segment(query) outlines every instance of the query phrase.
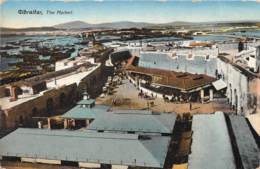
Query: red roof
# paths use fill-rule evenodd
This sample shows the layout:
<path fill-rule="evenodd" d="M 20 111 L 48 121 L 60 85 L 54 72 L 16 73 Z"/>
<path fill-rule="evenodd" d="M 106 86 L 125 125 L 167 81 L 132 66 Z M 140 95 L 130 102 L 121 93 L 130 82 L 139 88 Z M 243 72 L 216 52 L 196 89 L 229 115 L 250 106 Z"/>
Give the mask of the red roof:
<path fill-rule="evenodd" d="M 156 84 L 170 87 L 182 90 L 190 90 L 207 85 L 209 85 L 216 80 L 215 78 L 202 74 L 193 74 L 185 72 L 186 73 L 180 72 L 170 71 L 166 70 L 150 68 L 137 67 L 132 65 L 128 65 L 126 68 L 127 71 L 146 75 L 151 76 L 152 76 L 152 83 Z"/>

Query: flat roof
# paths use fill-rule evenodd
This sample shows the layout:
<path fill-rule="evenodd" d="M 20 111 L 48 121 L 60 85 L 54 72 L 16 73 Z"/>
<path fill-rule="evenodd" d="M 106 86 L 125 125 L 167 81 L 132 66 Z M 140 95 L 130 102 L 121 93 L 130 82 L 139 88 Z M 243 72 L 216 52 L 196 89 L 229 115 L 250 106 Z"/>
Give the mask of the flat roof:
<path fill-rule="evenodd" d="M 193 133 L 192 137 L 191 152 L 189 156 L 188 163 L 189 169 L 236 169 L 235 160 L 233 154 L 231 142 L 228 131 L 224 115 L 222 112 L 217 112 L 214 114 L 193 115 L 192 129 Z"/>
<path fill-rule="evenodd" d="M 79 65 L 72 67 L 57 71 L 45 73 L 46 74 L 39 75 L 29 78 L 15 82 L 11 83 L 10 85 L 18 86 L 23 85 L 33 85 L 43 81 L 47 81 L 56 77 L 70 76 L 72 74 L 76 74 L 74 73 L 78 71 L 76 70 L 79 69 L 81 67 L 89 68 L 95 66 L 90 63 L 86 63 L 82 65 Z"/>
<path fill-rule="evenodd" d="M 56 80 L 54 78 L 48 81 L 47 82 L 47 87 L 50 88 L 55 88 L 60 87 L 65 85 L 69 85 L 75 83 L 78 85 L 81 81 L 83 79 L 88 75 L 92 73 L 92 72 L 100 65 L 96 66 L 89 67 L 87 71 L 78 72 L 74 72 L 74 73 L 68 76 L 60 77 L 62 78 L 57 77 Z"/>
<path fill-rule="evenodd" d="M 8 156 L 29 158 L 33 158 L 53 160 L 61 160 L 92 163 L 134 166 L 162 168 L 164 164 L 167 153 L 170 137 L 156 136 L 149 136 L 149 139 L 141 139 L 135 134 L 104 133 L 77 131 L 59 130 L 33 129 L 19 128 L 0 140 L 0 156 Z"/>
<path fill-rule="evenodd" d="M 93 121 L 88 128 L 88 130 L 96 130 L 113 131 L 134 132 L 160 133 L 167 133 L 171 134 L 173 130 L 175 123 L 177 115 L 174 113 L 155 113 L 157 114 L 150 112 L 150 113 L 139 111 L 141 110 L 130 110 L 132 111 L 128 113 L 126 112 L 122 112 L 121 114 L 120 110 L 113 113 L 109 112 L 105 113 L 101 116 L 100 116 Z"/>
<path fill-rule="evenodd" d="M 109 106 L 103 105 L 95 105 L 95 106 L 91 108 L 87 107 L 82 107 L 81 105 L 77 105 L 71 109 L 61 116 L 62 118 L 69 119 L 79 119 L 77 120 L 84 119 L 94 119 L 98 116 L 102 114 L 102 115 L 109 110 Z"/>
<path fill-rule="evenodd" d="M 15 101 L 10 101 L 10 98 L 12 97 L 6 97 L 0 98 L 0 105 L 2 108 L 3 109 L 8 109 L 16 106 L 31 100 L 36 99 L 39 97 L 41 97 L 44 93 L 45 92 L 57 88 L 55 89 L 62 87 L 70 85 L 74 83 L 75 83 L 78 85 L 82 79 L 83 79 L 96 69 L 101 64 L 98 64 L 91 67 L 89 67 L 87 71 L 77 72 L 75 72 L 68 74 L 56 77 L 56 81 L 54 77 L 47 80 L 46 85 L 47 85 L 47 89 L 43 91 L 39 92 L 41 93 L 31 95 L 27 94 L 22 95 L 18 95 L 18 99 Z"/>
<path fill-rule="evenodd" d="M 37 98 L 43 95 L 43 93 L 38 93 L 40 94 L 28 95 L 18 95 L 18 99 L 15 101 L 10 101 L 11 97 L 12 96 L 0 98 L 0 105 L 3 110 L 8 109 L 9 109 L 16 106 L 26 102 Z M 46 91 L 50 90 L 51 89 L 47 89 Z"/>
<path fill-rule="evenodd" d="M 254 169 L 260 166 L 260 152 L 252 133 L 245 118 L 246 117 L 230 115 L 229 117 L 231 124 L 233 132 L 237 146 L 240 157 L 243 167 L 243 169 Z"/>
<path fill-rule="evenodd" d="M 95 103 L 95 99 L 84 99 L 79 101 L 76 103 L 79 105 L 89 105 Z"/>

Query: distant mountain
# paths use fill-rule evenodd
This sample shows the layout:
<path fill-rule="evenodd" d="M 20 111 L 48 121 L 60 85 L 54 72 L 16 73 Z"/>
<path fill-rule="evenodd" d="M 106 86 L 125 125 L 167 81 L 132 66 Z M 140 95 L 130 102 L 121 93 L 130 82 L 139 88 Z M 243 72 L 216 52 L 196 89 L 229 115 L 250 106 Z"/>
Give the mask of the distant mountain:
<path fill-rule="evenodd" d="M 52 27 L 36 27 L 20 28 L 11 28 L 1 27 L 0 30 L 0 32 L 17 32 L 19 31 L 23 32 L 34 31 L 53 31 L 60 30 L 60 29 Z"/>
<path fill-rule="evenodd" d="M 173 22 L 165 23 L 161 24 L 157 24 L 157 25 L 166 26 L 178 26 L 193 25 L 198 23 L 188 22 L 179 21 L 175 21 Z"/>
<path fill-rule="evenodd" d="M 62 29 L 90 29 L 97 28 L 116 29 L 130 28 L 134 28 L 161 27 L 165 27 L 184 26 L 190 26 L 211 25 L 216 25 L 235 24 L 241 24 L 241 22 L 188 22 L 178 21 L 166 23 L 157 23 L 137 22 L 123 21 L 107 23 L 93 24 L 88 23 L 81 21 L 71 21 L 73 22 L 68 22 L 52 26 L 55 28 Z M 248 24 L 252 24 L 254 22 L 245 22 Z"/>
<path fill-rule="evenodd" d="M 70 21 L 72 22 L 68 22 L 60 24 L 55 25 L 52 27 L 59 29 L 76 29 L 89 28 L 94 26 L 91 24 L 85 23 L 87 22 L 79 21 Z"/>
<path fill-rule="evenodd" d="M 75 29 L 92 28 L 101 28 L 114 29 L 131 28 L 141 28 L 151 26 L 156 24 L 147 23 L 143 22 L 135 22 L 123 21 L 117 22 L 105 23 L 95 24 L 91 24 L 81 21 L 71 21 L 73 22 L 69 22 L 56 25 L 52 26 L 55 28 L 64 29 Z"/>
<path fill-rule="evenodd" d="M 81 21 L 71 21 L 73 22 L 68 22 L 60 24 L 55 25 L 51 27 L 40 27 L 18 28 L 0 28 L 0 32 L 6 32 L 25 31 L 23 32 L 30 31 L 53 31 L 58 30 L 79 29 L 114 29 L 135 28 L 151 28 L 180 27 L 194 28 L 201 27 L 211 27 L 232 26 L 252 26 L 259 25 L 260 21 L 233 21 L 211 22 L 188 22 L 178 21 L 166 23 L 155 23 L 139 22 L 123 21 L 107 23 L 93 24 Z"/>
<path fill-rule="evenodd" d="M 155 24 L 143 22 L 136 22 L 124 21 L 120 21 L 122 22 L 118 22 L 106 23 L 98 24 L 96 25 L 100 27 L 115 28 L 119 29 L 126 28 L 142 28 L 154 25 Z"/>

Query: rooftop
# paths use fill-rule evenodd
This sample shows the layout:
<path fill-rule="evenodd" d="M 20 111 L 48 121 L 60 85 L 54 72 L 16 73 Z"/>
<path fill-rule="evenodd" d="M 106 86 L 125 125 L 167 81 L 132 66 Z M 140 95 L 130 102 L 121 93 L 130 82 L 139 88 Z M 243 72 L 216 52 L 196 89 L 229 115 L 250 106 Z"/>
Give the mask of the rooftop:
<path fill-rule="evenodd" d="M 244 169 L 253 169 L 259 167 L 260 157 L 260 152 L 251 131 L 245 118 L 241 116 L 237 116 L 231 115 L 229 117 L 231 124 L 234 136 L 242 164 Z"/>
<path fill-rule="evenodd" d="M 75 72 L 78 72 L 78 69 L 82 67 L 84 67 L 88 69 L 90 69 L 97 65 L 94 65 L 88 62 L 87 62 L 82 65 L 77 65 L 72 67 L 57 71 L 50 72 L 40 75 L 29 78 L 12 83 L 10 84 L 13 85 L 17 86 L 24 85 L 30 85 L 36 83 L 42 82 L 43 81 L 47 81 L 51 79 L 57 77 L 55 78 L 62 77 L 66 77 L 75 74 Z"/>
<path fill-rule="evenodd" d="M 44 93 L 45 92 L 51 90 L 55 88 L 58 88 L 75 83 L 78 85 L 83 78 L 84 78 L 92 72 L 94 71 L 97 66 L 92 66 L 94 67 L 91 67 L 85 71 L 80 71 L 78 72 L 76 71 L 72 73 L 70 72 L 69 74 L 58 76 L 55 78 L 53 77 L 48 79 L 44 79 L 46 80 L 47 89 L 37 94 L 28 94 L 18 95 L 18 99 L 15 101 L 10 101 L 10 98 L 12 97 L 6 97 L 0 98 L 0 105 L 2 109 L 8 109 L 18 105 L 26 102 L 30 100 L 35 99 L 43 95 Z M 30 81 L 26 82 L 29 83 L 29 82 Z"/>
<path fill-rule="evenodd" d="M 6 97 L 0 98 L 0 103 L 1 109 L 8 109 L 16 106 L 26 102 L 30 100 L 34 99 L 41 96 L 42 95 L 44 94 L 42 93 L 38 93 L 40 94 L 28 95 L 18 95 L 18 99 L 15 101 L 10 101 L 10 98 L 12 97 Z"/>
<path fill-rule="evenodd" d="M 163 168 L 167 152 L 170 137 L 154 136 L 149 136 L 149 139 L 141 139 L 137 134 L 125 134 L 86 132 L 80 131 L 51 130 L 37 129 L 28 129 L 20 128 L 0 140 L 0 156 L 7 156 L 31 158 L 36 158 L 54 160 L 62 160 L 79 162 L 111 164 L 117 165 L 136 166 L 146 167 Z"/>
<path fill-rule="evenodd" d="M 138 73 L 159 77 L 160 78 L 153 79 L 152 83 L 166 86 L 171 87 L 182 90 L 189 90 L 207 85 L 209 85 L 216 80 L 215 78 L 202 74 L 194 74 L 179 72 L 172 71 L 159 69 L 151 68 L 137 67 L 130 65 L 127 66 L 127 71 Z"/>
<path fill-rule="evenodd" d="M 192 128 L 193 132 L 191 150 L 191 154 L 189 157 L 189 169 L 196 169 L 200 168 L 202 169 L 213 168 L 230 169 L 235 168 L 239 166 L 245 169 L 255 169 L 259 167 L 260 153 L 259 148 L 253 135 L 249 125 L 246 118 L 242 116 L 232 115 L 225 115 L 221 112 L 216 112 L 215 114 L 209 115 L 194 115 L 193 117 Z M 209 164 L 208 161 L 212 161 Z"/>
<path fill-rule="evenodd" d="M 77 105 L 70 110 L 61 116 L 62 118 L 69 119 L 96 119 L 96 117 L 102 114 L 102 115 L 109 110 L 109 106 L 101 105 L 95 105 L 93 108 L 83 107 L 81 105 Z"/>
<path fill-rule="evenodd" d="M 77 102 L 77 105 L 88 105 L 96 103 L 95 102 L 95 100 L 93 99 L 82 99 L 84 100 L 79 100 L 81 101 Z"/>
<path fill-rule="evenodd" d="M 192 129 L 193 133 L 192 138 L 191 153 L 189 157 L 188 163 L 189 169 L 236 169 L 235 160 L 233 154 L 232 147 L 224 115 L 222 112 L 217 112 L 212 115 L 197 115 L 193 116 Z"/>
<path fill-rule="evenodd" d="M 110 113 L 105 113 L 101 116 L 100 116 L 92 122 L 88 128 L 88 130 L 95 130 L 114 131 L 137 132 L 158 133 L 167 133 L 171 134 L 173 130 L 175 123 L 177 115 L 174 113 L 151 113 L 153 112 L 147 113 L 142 113 L 142 111 L 138 110 L 131 110 L 129 113 L 125 112 L 120 112 L 120 110 L 116 111 L 118 112 Z"/>
<path fill-rule="evenodd" d="M 93 68 L 87 71 L 79 72 L 75 72 L 69 76 L 58 78 L 57 77 L 55 81 L 55 79 L 51 79 L 47 81 L 47 87 L 50 88 L 55 88 L 68 85 L 75 83 L 78 85 L 82 79 L 83 79 L 89 74 L 90 74 L 91 71 L 92 73 Z"/>

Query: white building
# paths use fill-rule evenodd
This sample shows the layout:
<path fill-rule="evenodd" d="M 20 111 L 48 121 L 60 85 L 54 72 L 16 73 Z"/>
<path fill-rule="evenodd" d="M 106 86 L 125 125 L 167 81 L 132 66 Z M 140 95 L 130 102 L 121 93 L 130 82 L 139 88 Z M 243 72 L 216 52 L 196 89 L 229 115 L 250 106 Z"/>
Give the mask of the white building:
<path fill-rule="evenodd" d="M 256 47 L 253 47 L 249 46 L 247 50 L 244 50 L 235 55 L 235 61 L 236 63 L 245 65 L 247 68 L 251 69 L 255 72 L 259 72 L 259 68 L 260 64 L 259 59 L 260 61 L 260 46 Z"/>

